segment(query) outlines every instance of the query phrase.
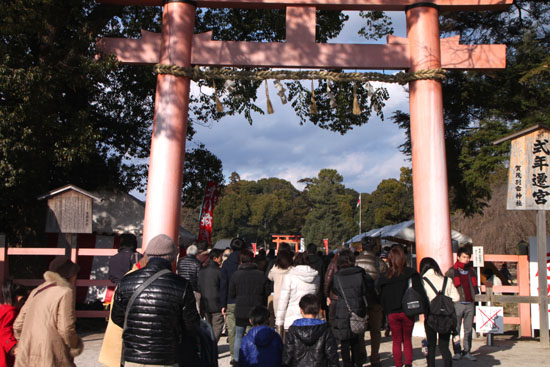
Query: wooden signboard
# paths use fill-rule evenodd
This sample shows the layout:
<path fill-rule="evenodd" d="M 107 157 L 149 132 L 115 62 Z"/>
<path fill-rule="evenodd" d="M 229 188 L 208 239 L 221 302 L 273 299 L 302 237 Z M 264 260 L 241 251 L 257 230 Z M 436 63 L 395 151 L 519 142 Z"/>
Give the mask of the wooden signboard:
<path fill-rule="evenodd" d="M 48 210 L 46 222 L 46 233 L 92 233 L 92 197 L 77 191 L 70 189 L 48 199 Z"/>
<path fill-rule="evenodd" d="M 511 145 L 511 151 L 508 186 L 507 205 L 508 210 L 550 210 L 550 131 L 545 129 L 539 129 L 535 131 L 512 140 Z"/>

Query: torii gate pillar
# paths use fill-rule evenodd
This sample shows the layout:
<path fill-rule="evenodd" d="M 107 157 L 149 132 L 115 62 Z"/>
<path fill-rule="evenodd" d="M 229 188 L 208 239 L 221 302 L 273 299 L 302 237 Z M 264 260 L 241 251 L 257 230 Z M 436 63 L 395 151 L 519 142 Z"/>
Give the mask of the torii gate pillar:
<path fill-rule="evenodd" d="M 412 150 L 412 162 L 415 222 L 415 233 L 418 264 L 425 257 L 433 257 L 444 272 L 452 266 L 452 250 L 445 147 L 442 90 L 441 80 L 419 80 L 410 82 L 410 123 Z M 441 69 L 441 56 L 439 32 L 438 6 L 430 3 L 419 3 L 406 8 L 407 31 L 410 50 L 410 72 L 425 69 Z"/>
<path fill-rule="evenodd" d="M 188 109 L 190 89 L 190 78 L 164 74 L 158 74 L 157 79 L 153 131 L 148 176 L 142 247 L 145 248 L 150 239 L 158 234 L 165 234 L 171 237 L 177 245 L 179 236 L 179 230 L 181 207 L 181 193 L 188 115 Z M 162 23 L 162 31 L 160 53 L 160 62 L 186 67 L 190 66 L 196 7 L 191 1 L 171 1 L 164 4 Z"/>

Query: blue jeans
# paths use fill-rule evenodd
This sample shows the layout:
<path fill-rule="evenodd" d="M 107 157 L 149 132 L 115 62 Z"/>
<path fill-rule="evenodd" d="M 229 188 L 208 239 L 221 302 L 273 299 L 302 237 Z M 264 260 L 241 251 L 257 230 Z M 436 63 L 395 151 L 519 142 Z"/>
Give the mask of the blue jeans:
<path fill-rule="evenodd" d="M 237 363 L 239 359 L 239 353 L 242 342 L 243 337 L 247 328 L 242 326 L 236 326 L 235 329 L 234 353 L 234 359 Z"/>

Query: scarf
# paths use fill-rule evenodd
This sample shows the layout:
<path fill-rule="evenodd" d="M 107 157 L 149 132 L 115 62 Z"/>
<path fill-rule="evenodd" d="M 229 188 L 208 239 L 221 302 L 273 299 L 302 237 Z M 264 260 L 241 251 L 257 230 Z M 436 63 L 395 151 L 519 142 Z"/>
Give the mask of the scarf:
<path fill-rule="evenodd" d="M 472 285 L 474 288 L 477 287 L 477 277 L 474 272 L 471 271 L 471 269 L 470 264 L 464 264 L 459 261 L 458 261 L 454 264 L 453 268 L 455 269 L 453 282 L 457 288 L 461 285 L 460 278 L 460 273 L 459 269 L 463 270 L 461 271 L 466 271 L 470 273 L 470 279 L 472 279 Z"/>

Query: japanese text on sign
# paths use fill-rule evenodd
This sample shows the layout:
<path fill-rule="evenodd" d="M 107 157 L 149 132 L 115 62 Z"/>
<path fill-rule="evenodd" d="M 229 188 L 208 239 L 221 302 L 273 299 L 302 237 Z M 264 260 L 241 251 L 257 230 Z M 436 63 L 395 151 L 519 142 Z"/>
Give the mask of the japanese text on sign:
<path fill-rule="evenodd" d="M 541 129 L 515 139 L 512 142 L 512 146 L 508 187 L 508 192 L 507 209 L 526 210 L 550 210 L 550 132 L 544 129 Z"/>

